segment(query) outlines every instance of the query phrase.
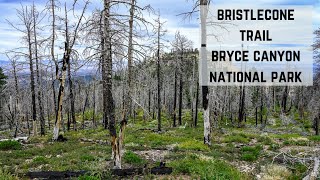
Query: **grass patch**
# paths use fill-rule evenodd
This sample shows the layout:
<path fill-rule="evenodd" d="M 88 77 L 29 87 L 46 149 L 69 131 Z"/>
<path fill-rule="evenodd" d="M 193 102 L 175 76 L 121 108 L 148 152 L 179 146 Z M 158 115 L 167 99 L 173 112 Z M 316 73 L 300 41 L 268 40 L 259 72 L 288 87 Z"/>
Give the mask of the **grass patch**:
<path fill-rule="evenodd" d="M 182 143 L 178 145 L 179 150 L 180 149 L 187 150 L 205 151 L 209 151 L 210 149 L 207 145 L 203 144 L 203 142 L 192 140 L 194 141 L 189 140 L 189 141 L 182 142 Z"/>
<path fill-rule="evenodd" d="M 243 143 L 247 143 L 249 142 L 249 138 L 241 136 L 231 135 L 229 135 L 225 137 L 223 141 L 224 142 L 228 143 L 232 142 Z"/>
<path fill-rule="evenodd" d="M 257 140 L 257 141 L 262 143 L 266 145 L 270 145 L 274 142 L 273 141 L 269 136 L 265 135 L 262 135 L 258 137 Z"/>
<path fill-rule="evenodd" d="M 4 141 L 0 142 L 0 150 L 18 150 L 22 149 L 22 145 L 17 141 L 7 140 L 8 141 Z"/>
<path fill-rule="evenodd" d="M 319 135 L 317 136 L 311 136 L 310 135 L 309 140 L 313 141 L 320 142 L 320 136 Z"/>
<path fill-rule="evenodd" d="M 94 161 L 95 159 L 95 157 L 91 155 L 82 155 L 80 158 L 81 161 Z"/>
<path fill-rule="evenodd" d="M 131 151 L 126 151 L 128 152 L 125 152 L 123 156 L 123 160 L 127 163 L 137 165 L 141 165 L 145 163 L 145 160 L 140 157 L 136 154 Z"/>
<path fill-rule="evenodd" d="M 275 164 L 271 164 L 273 165 L 268 165 L 262 169 L 263 174 L 262 179 L 287 179 L 293 174 L 284 166 L 277 165 Z"/>
<path fill-rule="evenodd" d="M 290 167 L 293 173 L 291 175 L 288 179 L 297 180 L 301 179 L 307 174 L 305 174 L 308 169 L 309 168 L 304 165 L 305 164 L 300 163 L 296 163 L 291 167 Z"/>
<path fill-rule="evenodd" d="M 0 180 L 18 180 L 18 178 L 10 173 L 6 170 L 0 169 Z"/>
<path fill-rule="evenodd" d="M 41 165 L 49 163 L 48 159 L 45 157 L 41 156 L 37 156 L 32 160 L 32 164 L 31 162 L 32 166 L 34 166 Z"/>
<path fill-rule="evenodd" d="M 300 137 L 296 138 L 291 138 L 287 140 L 286 140 L 282 143 L 285 145 L 292 145 L 303 146 L 307 146 L 309 143 L 309 139 L 303 137 Z"/>
<path fill-rule="evenodd" d="M 258 158 L 260 154 L 261 149 L 262 151 L 262 146 L 258 145 L 254 147 L 249 146 L 245 146 L 241 148 L 241 160 L 248 161 L 256 161 Z"/>
<path fill-rule="evenodd" d="M 223 161 L 219 160 L 208 160 L 202 159 L 199 157 L 193 154 L 185 156 L 185 158 L 178 159 L 169 163 L 169 166 L 172 166 L 174 170 L 174 173 L 179 174 L 179 173 L 192 175 L 194 180 L 195 179 L 199 179 L 197 178 L 204 179 L 247 179 L 247 176 L 241 173 L 236 169 Z"/>

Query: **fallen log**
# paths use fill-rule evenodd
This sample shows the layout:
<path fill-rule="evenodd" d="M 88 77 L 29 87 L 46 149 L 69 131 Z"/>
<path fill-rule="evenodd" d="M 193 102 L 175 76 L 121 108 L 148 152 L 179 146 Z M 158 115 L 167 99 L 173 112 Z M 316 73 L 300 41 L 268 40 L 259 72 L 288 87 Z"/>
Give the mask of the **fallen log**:
<path fill-rule="evenodd" d="M 37 178 L 37 179 L 41 178 L 42 179 L 47 179 L 51 180 L 58 179 L 64 179 L 73 177 L 77 177 L 83 175 L 84 175 L 88 172 L 86 171 L 79 171 L 75 172 L 69 171 L 65 171 L 61 172 L 57 171 L 43 171 L 39 172 L 29 172 L 25 175 L 31 179 Z"/>
<path fill-rule="evenodd" d="M 152 168 L 151 169 L 151 174 L 160 175 L 171 174 L 173 170 L 172 167 L 154 167 Z"/>
<path fill-rule="evenodd" d="M 15 137 L 17 138 L 9 139 L 0 139 L 0 142 L 5 141 L 9 141 L 9 140 L 13 141 L 17 141 L 21 142 L 19 141 L 26 142 L 27 142 L 29 137 Z"/>
<path fill-rule="evenodd" d="M 121 177 L 130 176 L 141 175 L 150 173 L 156 175 L 160 175 L 171 174 L 173 170 L 172 167 L 163 167 L 159 166 L 161 167 L 154 167 L 150 169 L 146 168 L 138 168 L 118 169 L 112 169 L 110 170 L 112 175 Z M 69 179 L 73 177 L 78 177 L 82 175 L 88 174 L 92 174 L 88 171 L 76 171 L 74 172 L 70 171 L 43 171 L 39 172 L 28 172 L 25 176 L 30 178 L 31 179 L 47 179 L 51 180 L 58 179 Z M 104 172 L 101 174 L 108 174 L 108 172 Z"/>

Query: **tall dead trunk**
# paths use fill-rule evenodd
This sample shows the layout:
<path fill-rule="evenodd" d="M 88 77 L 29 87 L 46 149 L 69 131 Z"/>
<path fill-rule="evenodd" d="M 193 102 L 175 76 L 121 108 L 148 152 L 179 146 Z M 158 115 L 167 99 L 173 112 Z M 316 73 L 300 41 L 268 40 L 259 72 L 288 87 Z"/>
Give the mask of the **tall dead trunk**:
<path fill-rule="evenodd" d="M 66 37 L 65 42 L 64 53 L 62 61 L 62 71 L 60 79 L 59 77 L 60 84 L 58 98 L 58 105 L 57 114 L 54 127 L 53 134 L 53 140 L 57 140 L 59 135 L 60 125 L 61 127 L 62 111 L 63 101 L 65 90 L 65 84 L 67 71 L 68 63 L 70 63 L 70 57 L 71 51 L 69 41 L 68 22 L 67 13 L 67 9 L 65 4 L 65 31 Z"/>
<path fill-rule="evenodd" d="M 51 0 L 51 4 L 52 28 L 51 48 L 51 58 L 55 65 L 55 78 L 52 77 L 52 82 L 53 100 L 55 112 L 55 118 L 57 117 L 58 109 L 57 99 L 56 95 L 55 84 L 56 80 L 60 79 L 59 78 L 59 68 L 58 63 L 55 57 L 55 37 L 56 39 L 55 30 L 56 26 L 55 21 L 56 17 L 55 12 L 55 0 Z"/>
<path fill-rule="evenodd" d="M 314 126 L 315 131 L 315 135 L 319 135 L 319 117 L 317 117 L 313 120 L 315 121 L 315 126 L 314 124 L 315 128 Z"/>
<path fill-rule="evenodd" d="M 37 87 L 38 104 L 40 117 L 40 133 L 41 135 L 45 135 L 45 123 L 43 107 L 42 98 L 41 87 L 41 83 L 39 69 L 39 64 L 38 49 L 37 32 L 36 25 L 38 24 L 36 20 L 36 15 L 35 5 L 33 5 L 33 11 L 32 9 L 33 15 L 33 24 L 34 22 L 33 28 L 34 46 L 35 55 L 36 69 L 37 82 L 38 88 Z"/>
<path fill-rule="evenodd" d="M 76 124 L 75 111 L 75 99 L 74 95 L 73 91 L 74 93 L 74 88 L 71 72 L 71 63 L 69 63 L 67 64 L 68 74 L 69 89 L 70 109 L 71 116 L 71 120 L 73 123 L 73 130 L 77 130 Z"/>
<path fill-rule="evenodd" d="M 287 107 L 288 93 L 288 86 L 285 86 L 284 89 L 282 96 L 281 105 L 282 109 L 282 113 L 287 113 L 288 112 Z"/>
<path fill-rule="evenodd" d="M 37 119 L 36 113 L 37 115 L 36 108 L 36 100 L 35 87 L 34 72 L 33 61 L 32 44 L 31 40 L 32 34 L 31 26 L 27 28 L 27 34 L 28 48 L 29 52 L 28 56 L 29 58 L 30 82 L 31 91 L 32 109 L 33 128 L 33 135 L 36 136 L 37 134 L 37 128 L 36 117 Z"/>
<path fill-rule="evenodd" d="M 195 106 L 194 121 L 194 127 L 197 127 L 198 115 L 198 110 L 199 96 L 199 83 L 197 80 L 196 87 L 196 95 Z"/>
<path fill-rule="evenodd" d="M 128 68 L 127 81 L 126 96 L 124 100 L 125 100 L 125 108 L 124 106 L 125 117 L 124 117 L 125 119 L 127 115 L 128 117 L 128 114 L 132 115 L 132 93 L 131 91 L 133 90 L 132 77 L 133 59 L 133 22 L 135 7 L 135 0 L 131 0 L 130 14 L 129 23 L 128 45 Z"/>
<path fill-rule="evenodd" d="M 182 125 L 182 105 L 183 89 L 183 83 L 182 76 L 182 72 L 180 72 L 179 87 L 179 104 L 178 117 L 178 121 L 179 125 Z"/>
<path fill-rule="evenodd" d="M 209 90 L 208 86 L 202 86 L 203 104 L 203 108 L 204 128 L 204 144 L 211 145 L 211 128 L 210 121 L 209 116 L 210 118 L 209 105 Z M 200 56 L 204 62 L 207 61 L 206 46 L 207 37 L 206 22 L 208 11 L 208 0 L 200 0 L 200 4 L 201 26 L 201 52 Z"/>
<path fill-rule="evenodd" d="M 95 118 L 96 114 L 96 85 L 95 80 L 94 78 L 93 87 L 93 95 L 92 100 L 93 98 L 93 111 L 92 118 L 93 128 L 97 127 L 96 126 L 96 122 Z"/>
<path fill-rule="evenodd" d="M 53 140 L 57 140 L 58 138 L 60 126 L 61 125 L 62 113 L 63 100 L 65 91 L 65 84 L 67 69 L 67 65 L 69 62 L 69 57 L 70 59 L 69 53 L 70 49 L 68 48 L 68 44 L 69 43 L 65 42 L 65 50 L 62 62 L 62 74 L 60 80 L 59 78 L 60 84 L 58 98 L 58 109 L 56 118 L 53 133 Z"/>
<path fill-rule="evenodd" d="M 151 88 L 149 88 L 148 91 L 148 111 L 150 114 L 151 110 Z"/>
<path fill-rule="evenodd" d="M 120 131 L 119 133 L 120 137 L 119 139 L 117 136 L 115 121 L 115 110 L 113 97 L 112 90 L 112 58 L 111 39 L 110 32 L 111 28 L 109 20 L 110 14 L 110 0 L 104 0 L 104 49 L 103 53 L 105 53 L 104 58 L 102 62 L 103 73 L 104 71 L 102 82 L 103 80 L 104 103 L 105 107 L 104 107 L 105 129 L 108 121 L 109 123 L 109 128 L 111 139 L 113 164 L 114 168 L 119 169 L 121 168 L 121 141 L 122 133 L 125 127 L 125 121 L 122 121 Z"/>
<path fill-rule="evenodd" d="M 161 86 L 160 69 L 160 31 L 161 27 L 160 18 L 160 14 L 158 17 L 158 38 L 157 42 L 158 46 L 157 53 L 157 96 L 158 96 L 157 100 L 158 118 L 158 131 L 161 131 Z"/>
<path fill-rule="evenodd" d="M 16 60 L 12 60 L 12 66 L 14 79 L 15 89 L 15 103 L 14 107 L 15 121 L 15 128 L 14 137 L 17 137 L 17 135 L 20 123 L 20 113 L 19 96 L 20 98 L 19 91 L 18 83 L 17 72 L 17 67 Z"/>
<path fill-rule="evenodd" d="M 86 89 L 85 101 L 83 106 L 82 117 L 82 128 L 85 129 L 85 112 L 87 105 L 88 101 L 89 91 L 90 90 Z"/>
<path fill-rule="evenodd" d="M 177 96 L 177 70 L 175 70 L 174 85 L 174 96 L 173 111 L 173 127 L 176 127 L 176 112 Z"/>

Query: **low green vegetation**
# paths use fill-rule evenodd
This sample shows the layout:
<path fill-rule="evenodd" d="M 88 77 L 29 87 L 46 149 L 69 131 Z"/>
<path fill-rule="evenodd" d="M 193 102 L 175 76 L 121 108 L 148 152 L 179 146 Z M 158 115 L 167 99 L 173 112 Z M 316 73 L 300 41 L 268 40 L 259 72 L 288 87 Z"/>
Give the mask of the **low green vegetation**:
<path fill-rule="evenodd" d="M 146 161 L 140 157 L 136 154 L 131 151 L 126 151 L 128 152 L 125 152 L 123 156 L 123 160 L 127 163 L 135 165 L 141 165 L 145 163 Z"/>
<path fill-rule="evenodd" d="M 172 118 L 163 112 L 163 131 L 157 132 L 157 120 L 146 117 L 141 110 L 137 110 L 136 119 L 130 119 L 125 132 L 124 153 L 122 157 L 122 168 L 143 167 L 151 167 L 158 166 L 160 162 L 165 162 L 166 166 L 173 167 L 173 174 L 164 176 L 163 179 L 178 179 L 182 177 L 188 179 L 254 179 L 257 173 L 266 173 L 260 177 L 287 179 L 300 179 L 307 174 L 308 168 L 302 164 L 285 164 L 275 161 L 272 167 L 267 166 L 272 162 L 275 155 L 285 152 L 294 156 L 305 155 L 309 152 L 307 148 L 320 144 L 320 136 L 301 136 L 301 130 L 294 125 L 286 126 L 272 126 L 266 127 L 266 132 L 255 126 L 254 118 L 247 118 L 253 126 L 239 128 L 227 126 L 223 123 L 219 124 L 219 129 L 212 129 L 212 146 L 203 145 L 203 120 L 199 118 L 198 127 L 191 127 L 190 120 L 190 113 L 183 111 L 183 120 L 188 123 L 177 127 L 172 127 Z M 107 141 L 109 141 L 109 131 L 100 126 L 98 128 L 73 131 L 65 131 L 64 135 L 68 140 L 64 142 L 51 142 L 52 135 L 32 137 L 23 145 L 16 141 L 6 141 L 0 142 L 0 166 L 7 170 L 1 172 L 0 179 L 16 178 L 11 174 L 21 174 L 31 171 L 74 171 L 85 170 L 91 173 L 77 178 L 90 180 L 103 179 L 113 179 L 108 169 L 112 168 L 111 147 Z M 146 174 L 143 179 L 156 179 L 158 175 Z M 242 166 L 249 167 L 254 170 L 244 171 Z M 2 132 L 1 136 L 8 136 L 8 132 Z M 142 177 L 129 177 L 129 179 L 138 179 Z M 269 167 L 268 171 L 262 167 Z M 202 117 L 201 112 L 198 117 Z"/>
<path fill-rule="evenodd" d="M 261 145 L 257 145 L 253 147 L 251 146 L 245 146 L 241 148 L 241 160 L 248 161 L 256 161 L 258 158 L 260 154 L 261 149 L 262 151 L 262 147 Z"/>
<path fill-rule="evenodd" d="M 0 142 L 0 150 L 18 150 L 22 148 L 21 144 L 17 141 L 7 140 L 5 141 Z"/>
<path fill-rule="evenodd" d="M 186 174 L 190 175 L 195 179 L 199 179 L 197 178 L 204 179 L 246 179 L 247 177 L 246 175 L 239 172 L 238 170 L 231 166 L 227 163 L 223 161 L 219 160 L 206 159 L 206 157 L 204 157 L 198 156 L 194 154 L 190 154 L 181 159 L 175 160 L 169 163 L 169 166 L 172 166 L 174 169 L 174 173 L 179 174 Z"/>
<path fill-rule="evenodd" d="M 0 168 L 0 180 L 18 180 L 18 178 L 17 177 L 13 175 L 9 172 L 6 170 L 4 170 Z"/>

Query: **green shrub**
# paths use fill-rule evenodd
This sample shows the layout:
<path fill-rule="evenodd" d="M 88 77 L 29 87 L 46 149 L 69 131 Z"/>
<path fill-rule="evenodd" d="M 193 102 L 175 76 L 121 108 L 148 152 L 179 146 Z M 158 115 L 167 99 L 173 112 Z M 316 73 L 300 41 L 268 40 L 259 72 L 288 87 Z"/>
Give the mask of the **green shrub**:
<path fill-rule="evenodd" d="M 128 151 L 124 153 L 123 160 L 127 163 L 133 164 L 140 165 L 146 162 L 145 161 L 145 160 L 141 158 L 136 154 L 131 151 Z"/>
<path fill-rule="evenodd" d="M 18 141 L 6 140 L 8 141 L 4 141 L 0 142 L 0 150 L 18 150 L 22 148 L 22 146 Z"/>

